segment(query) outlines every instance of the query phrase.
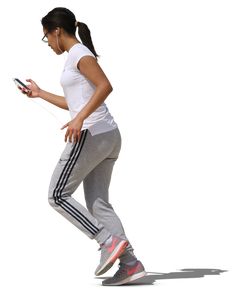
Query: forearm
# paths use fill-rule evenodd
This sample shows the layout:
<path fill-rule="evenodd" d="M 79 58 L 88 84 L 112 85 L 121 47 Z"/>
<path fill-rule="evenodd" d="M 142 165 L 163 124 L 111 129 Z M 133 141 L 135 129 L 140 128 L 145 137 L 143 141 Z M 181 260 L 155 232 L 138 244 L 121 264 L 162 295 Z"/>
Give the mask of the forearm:
<path fill-rule="evenodd" d="M 40 90 L 39 95 L 40 98 L 43 99 L 48 102 L 58 107 L 63 109 L 68 110 L 68 106 L 66 101 L 64 97 L 63 96 L 59 96 L 48 92 L 43 90 Z"/>
<path fill-rule="evenodd" d="M 83 120 L 83 121 L 99 107 L 105 100 L 112 91 L 112 86 L 110 85 L 106 85 L 108 86 L 97 87 L 95 92 L 89 101 L 84 107 L 78 114 L 77 116 L 78 118 Z"/>

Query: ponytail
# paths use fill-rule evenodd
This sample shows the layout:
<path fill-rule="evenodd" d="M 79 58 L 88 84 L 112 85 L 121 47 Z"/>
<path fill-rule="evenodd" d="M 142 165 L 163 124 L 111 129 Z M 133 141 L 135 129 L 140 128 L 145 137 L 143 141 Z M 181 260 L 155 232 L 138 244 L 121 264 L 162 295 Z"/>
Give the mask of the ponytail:
<path fill-rule="evenodd" d="M 66 8 L 62 7 L 57 7 L 50 11 L 46 16 L 42 18 L 41 22 L 44 28 L 49 32 L 53 31 L 54 30 L 58 27 L 60 27 L 64 29 L 68 34 L 75 36 L 76 28 L 77 26 L 78 28 L 78 34 L 80 38 L 82 43 L 93 53 L 96 58 L 99 57 L 94 48 L 94 46 L 91 37 L 90 31 L 87 25 L 84 23 L 76 21 L 75 14 L 74 16 L 73 12 Z"/>
<path fill-rule="evenodd" d="M 94 54 L 96 58 L 99 57 L 95 50 L 92 40 L 89 28 L 88 27 L 85 23 L 80 22 L 76 22 L 78 29 L 78 34 L 83 44 Z"/>

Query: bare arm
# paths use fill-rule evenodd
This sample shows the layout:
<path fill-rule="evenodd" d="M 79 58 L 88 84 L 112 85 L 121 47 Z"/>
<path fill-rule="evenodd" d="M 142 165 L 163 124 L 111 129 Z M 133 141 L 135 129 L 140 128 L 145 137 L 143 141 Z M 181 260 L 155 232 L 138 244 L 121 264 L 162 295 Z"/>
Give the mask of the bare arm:
<path fill-rule="evenodd" d="M 68 110 L 68 106 L 66 101 L 64 97 L 53 94 L 41 89 L 40 88 L 33 80 L 29 79 L 27 79 L 27 82 L 31 83 L 27 86 L 30 90 L 30 92 L 26 94 L 30 98 L 34 98 L 38 97 L 60 108 Z"/>
<path fill-rule="evenodd" d="M 96 89 L 93 95 L 89 101 L 86 105 L 79 113 L 77 117 L 83 120 L 84 120 L 92 113 L 104 102 L 107 97 L 112 91 L 113 89 L 108 79 L 103 71 L 95 59 L 89 56 L 84 56 L 79 62 L 77 66 L 81 73 L 88 79 L 96 86 Z"/>
<path fill-rule="evenodd" d="M 63 96 L 59 96 L 48 92 L 40 89 L 38 98 L 39 97 L 52 104 L 57 106 L 58 107 L 63 109 L 68 110 L 68 106 L 66 101 L 64 97 Z"/>

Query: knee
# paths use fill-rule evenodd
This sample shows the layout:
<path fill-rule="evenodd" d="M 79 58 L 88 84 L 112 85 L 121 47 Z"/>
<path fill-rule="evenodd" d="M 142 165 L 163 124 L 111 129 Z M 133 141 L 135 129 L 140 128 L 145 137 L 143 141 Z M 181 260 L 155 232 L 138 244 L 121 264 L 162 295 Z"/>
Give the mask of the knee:
<path fill-rule="evenodd" d="M 61 198 L 57 196 L 59 195 L 56 195 L 54 190 L 53 188 L 49 188 L 48 195 L 48 202 L 50 206 L 54 208 L 54 207 L 58 206 L 58 203 L 60 199 Z"/>
<path fill-rule="evenodd" d="M 48 193 L 48 201 L 50 206 L 55 207 L 61 206 L 70 196 L 69 194 L 62 191 L 63 192 L 58 191 L 55 191 L 55 189 L 50 187 Z"/>
<path fill-rule="evenodd" d="M 53 194 L 51 196 L 49 193 L 48 198 L 48 202 L 51 207 L 55 207 L 56 205 L 56 200 Z"/>

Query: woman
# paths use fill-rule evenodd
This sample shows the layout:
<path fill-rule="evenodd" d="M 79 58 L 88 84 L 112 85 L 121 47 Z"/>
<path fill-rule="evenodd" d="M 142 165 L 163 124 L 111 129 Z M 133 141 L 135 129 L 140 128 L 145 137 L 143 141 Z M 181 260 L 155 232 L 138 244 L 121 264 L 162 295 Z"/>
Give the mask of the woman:
<path fill-rule="evenodd" d="M 142 263 L 138 261 L 126 236 L 121 222 L 109 201 L 108 191 L 113 167 L 121 149 L 121 138 L 118 127 L 108 110 L 104 102 L 112 90 L 111 84 L 97 62 L 97 54 L 94 48 L 88 27 L 83 23 L 77 22 L 74 14 L 66 8 L 55 8 L 42 18 L 42 23 L 44 35 L 43 39 L 57 55 L 68 52 L 67 58 L 61 77 L 61 83 L 64 93 L 64 97 L 53 94 L 41 89 L 33 80 L 27 79 L 30 92 L 26 93 L 26 89 L 21 90 L 31 98 L 39 97 L 59 107 L 70 111 L 71 119 L 62 129 L 66 128 L 65 138 L 66 146 L 54 171 L 49 188 L 49 201 L 50 205 L 90 238 L 96 240 L 100 246 L 101 254 L 100 263 L 95 272 L 97 276 L 103 274 L 110 269 L 116 260 L 120 260 L 119 269 L 114 276 L 103 281 L 102 285 L 120 285 L 138 279 L 146 274 Z M 71 196 L 82 182 L 83 182 L 87 210 Z M 75 34 L 77 28 L 82 43 L 77 39 Z"/>

